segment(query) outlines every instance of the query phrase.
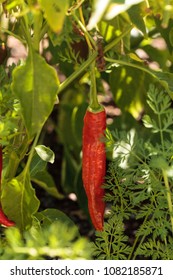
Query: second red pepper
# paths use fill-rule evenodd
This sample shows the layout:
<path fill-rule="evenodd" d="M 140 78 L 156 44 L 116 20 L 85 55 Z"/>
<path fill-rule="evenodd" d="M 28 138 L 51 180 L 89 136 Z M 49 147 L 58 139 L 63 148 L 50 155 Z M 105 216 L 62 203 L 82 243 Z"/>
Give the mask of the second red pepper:
<path fill-rule="evenodd" d="M 15 226 L 15 223 L 14 222 L 9 220 L 4 213 L 1 207 L 0 208 L 0 224 L 1 224 L 8 227 Z M 0 145 L 0 186 L 1 184 L 1 180 L 2 170 L 3 164 L 2 153 L 2 149 Z"/>
<path fill-rule="evenodd" d="M 87 195 L 88 201 L 88 206 L 91 219 L 94 226 L 97 230 L 101 231 L 103 228 L 103 218 L 105 209 L 104 194 L 105 192 L 102 186 L 104 182 L 105 173 L 106 169 L 106 160 L 105 143 L 100 139 L 103 137 L 106 127 L 106 114 L 104 109 L 99 112 L 92 112 L 88 110 L 87 111 L 84 118 L 83 137 L 83 148 L 82 171 L 82 177 L 85 190 Z"/>

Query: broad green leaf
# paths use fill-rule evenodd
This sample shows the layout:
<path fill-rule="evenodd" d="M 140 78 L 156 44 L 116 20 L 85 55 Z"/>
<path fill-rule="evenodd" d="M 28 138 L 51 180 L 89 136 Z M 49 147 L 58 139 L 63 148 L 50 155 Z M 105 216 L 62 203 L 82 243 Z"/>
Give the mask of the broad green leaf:
<path fill-rule="evenodd" d="M 63 26 L 64 21 L 69 5 L 69 0 L 58 1 L 56 0 L 39 0 L 40 5 L 44 12 L 45 17 L 50 27 L 54 32 L 59 33 L 61 30 Z"/>
<path fill-rule="evenodd" d="M 146 92 L 151 81 L 149 75 L 146 75 L 146 73 L 130 67 L 119 67 L 112 71 L 110 75 L 110 83 L 111 89 L 113 93 L 114 99 L 116 103 L 120 108 L 123 111 L 127 111 L 131 113 L 135 118 L 139 117 L 140 114 L 143 110 L 146 103 Z M 137 81 L 136 77 L 138 77 Z"/>
<path fill-rule="evenodd" d="M 129 27 L 131 23 L 128 16 L 123 14 L 123 15 L 124 16 L 120 15 L 116 18 L 113 19 L 109 21 L 103 21 L 103 20 L 98 24 L 99 28 L 99 31 L 103 37 L 106 42 L 109 43 L 113 42 L 116 44 L 110 49 L 120 53 L 121 53 L 121 47 L 123 42 L 124 49 L 129 51 L 130 47 L 130 32 Z M 127 30 L 129 30 L 128 34 L 127 31 Z"/>
<path fill-rule="evenodd" d="M 129 63 L 129 66 L 123 67 L 119 67 L 112 71 L 110 75 L 110 85 L 114 95 L 115 101 L 119 107 L 123 110 L 129 111 L 136 118 L 145 105 L 146 101 L 144 95 L 146 92 L 147 87 L 148 89 L 149 84 L 153 82 L 153 79 L 163 87 L 167 91 L 173 101 L 173 74 L 166 72 L 154 71 L 145 67 L 133 64 L 131 64 L 131 68 Z M 138 81 L 136 83 L 136 77 L 138 77 Z"/>
<path fill-rule="evenodd" d="M 63 212 L 56 209 L 46 209 L 45 211 L 39 212 L 35 215 L 37 219 L 41 222 L 43 227 L 46 227 L 50 225 L 54 222 L 58 221 L 59 222 L 65 223 L 69 226 L 74 227 L 74 226 L 76 227 L 73 221 L 65 214 Z"/>
<path fill-rule="evenodd" d="M 62 199 L 63 197 L 63 195 L 59 193 L 59 192 L 51 175 L 46 171 L 41 171 L 34 174 L 31 176 L 31 180 L 50 194 L 55 197 L 59 199 Z"/>
<path fill-rule="evenodd" d="M 30 138 L 40 130 L 50 114 L 53 108 L 56 98 L 57 91 L 59 83 L 55 69 L 48 65 L 45 61 L 40 55 L 35 52 L 31 50 L 29 54 L 25 64 L 17 67 L 13 72 L 13 76 L 12 89 L 15 95 L 19 100 L 23 117 Z"/>
<path fill-rule="evenodd" d="M 37 153 L 33 156 L 30 166 L 30 175 L 31 177 L 35 176 L 35 174 L 41 171 L 45 170 L 47 163 L 47 162 L 42 160 L 38 154 Z"/>
<path fill-rule="evenodd" d="M 39 201 L 35 195 L 35 191 L 32 186 L 30 182 L 30 179 L 29 174 L 25 174 L 24 172 L 17 177 L 8 182 L 6 182 L 4 186 L 3 184 L 2 191 L 1 202 L 5 213 L 11 220 L 15 222 L 18 227 L 22 230 L 28 229 L 32 226 L 33 216 L 37 211 L 39 207 Z"/>
<path fill-rule="evenodd" d="M 49 148 L 43 145 L 37 145 L 35 148 L 36 151 L 39 156 L 42 160 L 47 162 L 54 163 L 55 155 L 53 151 Z"/>
<path fill-rule="evenodd" d="M 128 11 L 128 13 L 133 24 L 146 36 L 147 36 L 146 30 L 146 26 L 143 18 L 144 17 L 141 5 L 135 5 L 131 7 Z"/>

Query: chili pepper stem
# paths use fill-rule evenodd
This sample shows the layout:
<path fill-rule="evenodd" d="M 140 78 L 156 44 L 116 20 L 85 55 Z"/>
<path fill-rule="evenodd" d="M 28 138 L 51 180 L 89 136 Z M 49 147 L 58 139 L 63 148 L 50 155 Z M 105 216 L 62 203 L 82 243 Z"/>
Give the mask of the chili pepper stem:
<path fill-rule="evenodd" d="M 93 112 L 97 112 L 101 111 L 102 107 L 99 103 L 98 101 L 97 92 L 96 84 L 95 71 L 95 61 L 91 63 L 90 70 L 90 77 L 91 81 L 90 90 L 90 95 L 89 110 Z"/>

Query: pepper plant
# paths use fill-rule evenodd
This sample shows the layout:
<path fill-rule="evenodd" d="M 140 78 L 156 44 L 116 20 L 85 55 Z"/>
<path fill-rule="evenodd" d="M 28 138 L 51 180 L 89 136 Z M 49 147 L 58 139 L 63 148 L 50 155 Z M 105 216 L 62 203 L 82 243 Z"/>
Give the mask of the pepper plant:
<path fill-rule="evenodd" d="M 105 200 L 111 213 L 105 225 L 102 217 L 103 231 L 98 234 L 94 255 L 99 258 L 135 258 L 145 255 L 144 257 L 171 258 L 172 211 L 171 176 L 171 151 L 163 132 L 171 134 L 166 122 L 171 126 L 171 112 L 168 108 L 173 97 L 172 74 L 172 41 L 173 1 L 131 0 L 133 1 L 71 0 L 0 0 L 0 38 L 1 42 L 0 58 L 0 150 L 3 156 L 0 166 L 2 170 L 0 206 L 5 219 L 15 224 L 15 228 L 7 230 L 7 241 L 13 229 L 16 235 L 26 233 L 25 238 L 30 240 L 32 231 L 36 230 L 36 239 L 41 234 L 38 227 L 45 231 L 45 240 L 54 227 L 50 225 L 55 219 L 69 226 L 69 218 L 63 213 L 52 210 L 40 212 L 40 202 L 34 189 L 38 186 L 44 188 L 47 192 L 57 198 L 57 202 L 70 192 L 75 192 L 80 207 L 88 216 L 87 199 L 83 186 L 81 164 L 83 118 L 89 103 L 92 110 L 101 108 L 98 102 L 97 92 L 102 93 L 101 102 L 108 93 L 103 84 L 107 86 L 112 95 L 112 100 L 122 114 L 107 124 L 107 139 L 106 141 L 108 166 L 105 189 L 101 185 L 102 193 L 106 192 Z M 48 171 L 47 164 L 53 164 L 56 156 L 53 150 L 43 144 L 44 129 L 56 107 L 58 110 L 57 124 L 53 124 L 59 143 L 63 148 L 63 156 L 61 170 L 61 191 Z M 16 65 L 8 65 L 9 52 L 7 39 L 11 36 L 20 41 L 25 46 L 27 57 Z M 132 217 L 140 218 L 142 226 L 139 225 L 138 232 L 131 243 L 123 228 Z M 8 256 L 12 256 L 12 250 L 22 258 L 30 257 L 29 250 L 23 250 L 23 244 L 16 249 L 12 239 Z M 140 122 L 144 113 L 148 115 L 144 119 L 144 125 L 153 129 L 152 134 L 160 133 L 160 143 L 157 138 L 150 138 L 151 134 L 142 129 Z M 152 234 L 154 239 L 150 238 L 149 227 L 153 228 L 159 224 L 166 231 Z M 134 137 L 138 133 L 140 139 L 146 137 L 147 147 L 141 151 L 143 144 L 137 145 L 138 140 Z M 44 255 L 44 249 L 40 243 L 40 249 L 36 250 L 32 258 Z M 132 153 L 127 148 L 133 138 L 136 153 Z M 122 169 L 122 157 L 128 157 L 126 168 Z M 124 129 L 129 138 L 125 139 L 124 134 L 111 132 Z M 149 89 L 149 84 L 154 84 L 156 89 Z M 120 156 L 114 158 L 118 147 Z M 161 95 L 164 95 L 165 102 L 161 103 Z M 48 47 L 40 48 L 45 41 Z M 159 245 L 161 253 L 155 254 Z M 154 114 L 158 115 L 158 124 L 155 119 Z M 154 147 L 152 140 L 159 145 Z M 141 232 L 147 230 L 142 238 Z M 152 253 L 147 255 L 147 248 Z M 159 187 L 156 191 L 156 180 Z M 140 208 L 139 215 L 135 212 Z M 70 243 L 64 241 L 64 246 Z M 62 81 L 62 74 L 66 77 Z M 160 109 L 164 114 L 159 114 Z M 103 183 L 104 177 L 99 182 Z"/>

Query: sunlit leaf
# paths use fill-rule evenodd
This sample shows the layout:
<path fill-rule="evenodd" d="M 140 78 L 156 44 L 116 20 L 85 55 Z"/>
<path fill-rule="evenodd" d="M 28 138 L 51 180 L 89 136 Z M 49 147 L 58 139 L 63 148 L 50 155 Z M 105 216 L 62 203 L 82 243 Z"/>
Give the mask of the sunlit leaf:
<path fill-rule="evenodd" d="M 47 163 L 46 161 L 42 160 L 38 154 L 36 152 L 32 159 L 30 166 L 30 175 L 31 177 L 35 176 L 35 174 L 44 170 L 45 170 Z"/>
<path fill-rule="evenodd" d="M 129 67 L 119 67 L 112 71 L 110 75 L 110 85 L 113 93 L 114 99 L 116 103 L 120 108 L 123 112 L 126 111 L 130 112 L 133 116 L 133 117 L 137 118 L 144 108 L 144 107 L 146 103 L 145 97 L 146 99 L 146 90 L 148 90 L 148 88 L 149 76 L 144 73 L 137 70 Z M 136 81 L 136 77 L 138 77 L 138 81 Z"/>
<path fill-rule="evenodd" d="M 143 12 L 141 6 L 142 5 L 133 5 L 128 11 L 128 13 L 132 22 L 136 27 L 137 28 L 146 36 L 147 35 L 146 32 L 146 25 L 145 25 Z"/>
<path fill-rule="evenodd" d="M 152 120 L 151 119 L 149 115 L 145 115 L 142 120 L 144 124 L 145 127 L 148 128 L 152 128 L 153 126 Z"/>
<path fill-rule="evenodd" d="M 59 82 L 55 69 L 47 64 L 43 58 L 40 55 L 31 50 L 25 64 L 21 66 L 16 67 L 13 73 L 13 78 L 12 89 L 14 93 L 19 100 L 20 101 L 21 109 L 24 120 L 28 133 L 31 137 L 41 129 L 46 120 L 50 114 L 53 108 L 56 98 Z"/>
<path fill-rule="evenodd" d="M 37 145 L 35 148 L 35 149 L 37 153 L 43 161 L 49 162 L 52 163 L 54 162 L 55 156 L 54 152 L 49 148 L 43 145 Z"/>
<path fill-rule="evenodd" d="M 69 4 L 69 0 L 58 1 L 54 0 L 39 0 L 39 2 L 45 14 L 45 18 L 46 18 L 48 23 L 50 27 L 54 32 L 59 33 L 61 30 L 62 29 L 66 13 L 68 9 Z"/>
<path fill-rule="evenodd" d="M 11 220 L 15 222 L 18 227 L 22 230 L 28 229 L 32 225 L 33 215 L 37 212 L 40 203 L 35 194 L 35 191 L 32 186 L 30 182 L 30 179 L 29 174 L 25 174 L 25 172 L 23 172 L 17 177 L 13 179 L 9 182 L 6 182 L 2 189 L 2 193 L 1 202 L 5 213 L 10 219 Z"/>
<path fill-rule="evenodd" d="M 62 222 L 63 224 L 66 223 L 66 225 L 74 227 L 75 225 L 71 219 L 65 214 L 63 212 L 56 209 L 47 209 L 45 210 L 37 213 L 36 216 L 42 224 L 42 226 L 46 226 L 46 227 L 50 225 L 54 222 Z"/>

